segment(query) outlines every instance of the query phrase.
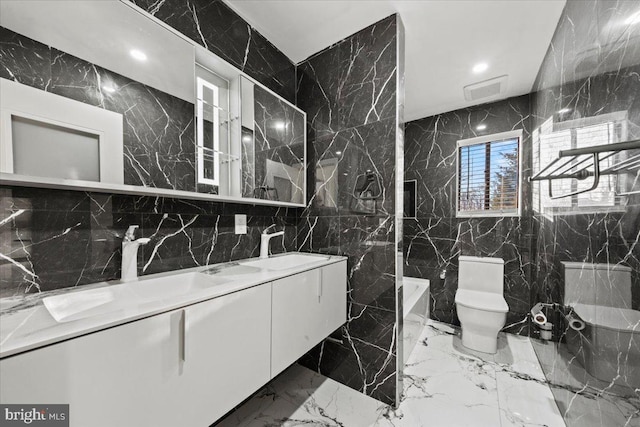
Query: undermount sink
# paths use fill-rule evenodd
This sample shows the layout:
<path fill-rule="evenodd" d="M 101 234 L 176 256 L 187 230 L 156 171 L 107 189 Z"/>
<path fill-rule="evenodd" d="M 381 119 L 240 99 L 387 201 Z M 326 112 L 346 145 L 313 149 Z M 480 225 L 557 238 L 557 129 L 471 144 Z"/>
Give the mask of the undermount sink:
<path fill-rule="evenodd" d="M 258 273 L 262 270 L 260 268 L 247 265 L 234 264 L 229 266 L 214 267 L 202 272 L 213 277 L 226 276 L 228 277 L 233 276 L 239 276 Z"/>
<path fill-rule="evenodd" d="M 255 267 L 268 270 L 279 271 L 308 265 L 324 261 L 329 257 L 314 255 L 305 255 L 295 253 L 297 254 L 291 254 L 244 262 L 240 265 Z"/>
<path fill-rule="evenodd" d="M 209 276 L 198 272 L 192 272 L 190 273 L 179 274 L 147 279 L 142 278 L 139 282 L 131 283 L 131 291 L 142 298 L 149 299 L 168 298 L 211 288 L 211 286 L 221 285 L 230 281 L 229 279 Z"/>
<path fill-rule="evenodd" d="M 67 322 L 110 313 L 121 310 L 147 302 L 162 299 L 170 299 L 184 295 L 196 293 L 224 283 L 228 283 L 230 279 L 211 276 L 196 272 L 187 273 L 139 279 L 140 280 L 125 283 L 48 297 L 43 299 L 43 303 L 56 322 Z"/>
<path fill-rule="evenodd" d="M 118 294 L 122 294 L 122 285 L 117 285 L 112 287 L 107 287 L 75 292 L 71 292 L 59 295 L 44 298 L 43 303 L 54 319 L 58 322 L 66 322 L 101 314 L 111 311 L 117 310 L 114 302 Z"/>

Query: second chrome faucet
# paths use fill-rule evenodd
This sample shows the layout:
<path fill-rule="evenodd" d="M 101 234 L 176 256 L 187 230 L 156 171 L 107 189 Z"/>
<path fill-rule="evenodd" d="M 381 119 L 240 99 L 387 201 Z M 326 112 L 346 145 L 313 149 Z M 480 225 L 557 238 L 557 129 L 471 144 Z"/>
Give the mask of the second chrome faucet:
<path fill-rule="evenodd" d="M 269 243 L 271 238 L 284 235 L 284 231 L 277 232 L 269 234 L 268 232 L 271 228 L 275 227 L 275 223 L 265 229 L 262 233 L 261 238 L 260 253 L 259 258 L 262 259 L 268 258 L 269 254 Z"/>

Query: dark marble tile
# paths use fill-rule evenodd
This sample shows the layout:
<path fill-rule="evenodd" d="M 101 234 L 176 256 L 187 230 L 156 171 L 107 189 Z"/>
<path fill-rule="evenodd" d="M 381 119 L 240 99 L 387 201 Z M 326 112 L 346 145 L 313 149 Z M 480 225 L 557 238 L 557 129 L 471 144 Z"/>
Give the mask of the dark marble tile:
<path fill-rule="evenodd" d="M 233 216 L 201 214 L 143 214 L 143 236 L 151 238 L 151 242 L 142 248 L 144 256 L 141 265 L 141 274 L 147 274 L 213 264 L 258 256 L 262 230 L 275 223 L 278 230 L 285 230 L 285 236 L 272 241 L 270 247 L 273 254 L 293 251 L 297 249 L 296 238 L 297 232 L 296 221 L 280 217 L 248 216 L 247 221 L 247 234 L 239 235 L 235 234 L 235 221 Z"/>
<path fill-rule="evenodd" d="M 255 29 L 251 28 L 251 38 L 249 44 L 248 51 L 242 70 L 266 86 L 286 99 L 290 102 L 295 102 L 296 96 L 295 90 L 296 72 L 296 66 L 278 49 Z"/>
<path fill-rule="evenodd" d="M 219 202 L 170 198 L 147 196 L 119 195 L 113 195 L 114 210 L 121 212 L 165 213 L 198 214 L 218 214 L 222 213 L 224 204 Z"/>
<path fill-rule="evenodd" d="M 351 291 L 349 297 L 351 302 L 396 312 L 396 285 L 395 278 L 396 254 L 393 249 L 395 234 L 391 226 L 392 218 L 360 217 L 340 217 L 340 248 L 349 257 L 348 264 L 348 276 Z"/>
<path fill-rule="evenodd" d="M 49 47 L 12 31 L 4 27 L 0 27 L 0 77 L 17 82 L 43 90 L 45 90 L 51 85 L 51 52 Z"/>
<path fill-rule="evenodd" d="M 459 251 L 456 246 L 456 230 L 454 229 L 452 220 L 445 218 L 426 218 L 428 219 L 408 220 L 404 220 L 404 257 L 405 265 L 414 265 L 419 267 L 435 269 L 444 268 L 451 263 L 457 258 Z"/>
<path fill-rule="evenodd" d="M 396 176 L 395 159 L 395 140 L 396 132 L 394 118 L 381 121 L 327 135 L 314 141 L 312 150 L 315 167 L 311 167 L 311 178 L 316 184 L 309 209 L 309 214 L 344 215 L 364 214 L 369 215 L 392 215 L 394 211 L 394 185 Z M 360 201 L 353 196 L 357 193 L 357 184 L 368 172 L 376 175 L 376 181 L 372 187 L 372 195 L 380 195 L 373 201 Z"/>
<path fill-rule="evenodd" d="M 220 0 L 209 1 L 203 0 L 190 1 L 182 0 L 170 0 L 161 2 L 145 0 L 132 0 L 135 4 L 209 50 L 248 74 L 291 102 L 295 101 L 295 66 L 288 58 L 225 4 Z"/>
<path fill-rule="evenodd" d="M 3 236 L 0 286 L 2 297 L 25 293 L 38 292 L 83 285 L 118 278 L 120 273 L 120 245 L 124 231 L 129 224 L 141 223 L 138 214 L 125 214 L 114 212 L 109 198 L 99 202 L 89 195 L 77 204 L 69 203 L 69 209 L 48 210 L 44 209 L 30 209 L 28 205 L 33 205 L 31 197 L 15 197 L 21 194 L 6 195 L 11 192 L 6 186 L 3 190 L 0 232 Z"/>
<path fill-rule="evenodd" d="M 395 313 L 370 307 L 354 304 L 350 306 L 349 322 L 334 336 L 339 338 L 342 342 L 338 343 L 326 341 L 315 348 L 300 361 L 303 365 L 318 372 L 388 404 L 395 405 L 396 356 L 394 350 L 394 342 L 395 329 L 394 325 Z"/>
<path fill-rule="evenodd" d="M 300 251 L 310 252 L 327 253 L 329 254 L 340 255 L 344 253 L 340 244 L 341 232 L 339 217 L 319 216 L 306 216 L 300 222 L 297 239 Z"/>
<path fill-rule="evenodd" d="M 297 101 L 299 106 L 306 111 L 312 132 L 311 137 L 320 137 L 329 133 L 378 121 L 395 116 L 397 89 L 395 79 L 397 69 L 396 56 L 396 17 L 393 15 L 349 37 L 302 62 L 298 67 L 298 86 Z"/>
<path fill-rule="evenodd" d="M 396 116 L 397 70 L 397 16 L 392 16 L 373 25 L 311 57 L 299 65 L 297 98 L 299 106 L 307 112 L 308 164 L 307 175 L 309 202 L 298 229 L 298 241 L 302 249 L 343 255 L 348 257 L 349 298 L 351 318 L 342 333 L 344 344 L 325 342 L 305 358 L 307 365 L 345 384 L 388 403 L 394 402 L 398 378 L 395 371 L 396 347 L 394 340 L 402 326 L 396 323 L 397 296 L 396 281 L 397 244 L 403 244 L 395 239 L 395 179 L 402 174 L 402 166 L 395 151 L 399 133 Z M 379 193 L 374 200 L 362 200 L 353 196 L 363 193 L 367 175 L 373 178 L 369 189 L 372 194 Z"/>

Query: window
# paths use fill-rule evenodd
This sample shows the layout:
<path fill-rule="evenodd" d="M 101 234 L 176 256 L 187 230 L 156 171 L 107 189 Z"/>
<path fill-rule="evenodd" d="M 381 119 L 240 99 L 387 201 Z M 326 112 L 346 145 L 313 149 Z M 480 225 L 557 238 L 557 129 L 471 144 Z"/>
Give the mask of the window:
<path fill-rule="evenodd" d="M 515 131 L 458 141 L 457 148 L 457 216 L 461 217 L 470 216 L 517 216 L 520 212 L 520 170 L 521 158 L 520 151 L 521 131 Z"/>

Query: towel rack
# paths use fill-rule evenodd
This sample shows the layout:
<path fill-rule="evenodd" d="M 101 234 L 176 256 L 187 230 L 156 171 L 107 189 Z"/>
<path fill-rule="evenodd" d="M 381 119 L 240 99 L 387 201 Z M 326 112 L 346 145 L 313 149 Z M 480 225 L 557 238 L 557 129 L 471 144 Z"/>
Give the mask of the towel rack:
<path fill-rule="evenodd" d="M 634 140 L 625 142 L 572 149 L 559 151 L 558 157 L 536 174 L 529 178 L 529 182 L 547 180 L 549 184 L 549 198 L 554 199 L 568 197 L 594 190 L 598 187 L 601 175 L 610 175 L 633 170 L 640 169 L 640 153 L 635 154 L 612 165 L 602 168 L 601 162 L 614 156 L 623 151 L 640 149 L 640 140 Z M 574 179 L 583 180 L 589 177 L 593 177 L 593 183 L 589 188 L 558 195 L 553 195 L 552 184 L 553 180 L 562 179 Z M 616 193 L 620 196 L 635 194 L 640 194 L 640 190 L 623 193 Z"/>

